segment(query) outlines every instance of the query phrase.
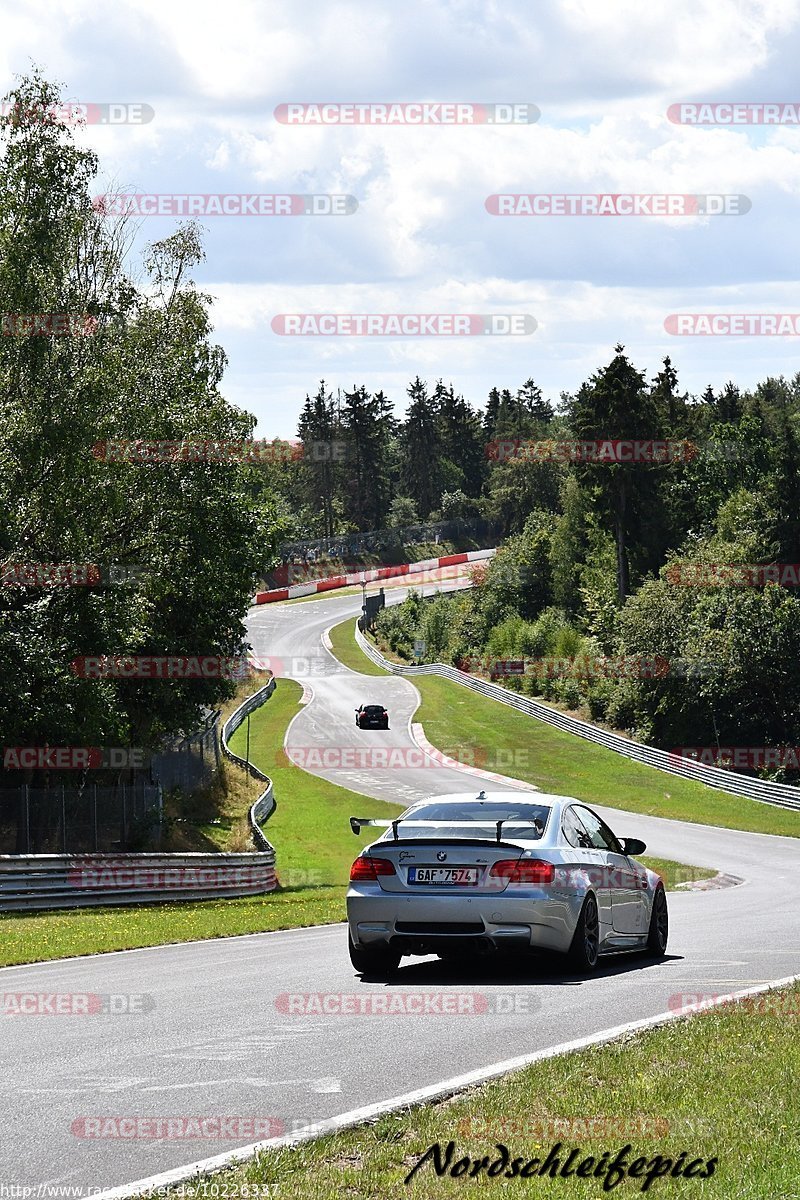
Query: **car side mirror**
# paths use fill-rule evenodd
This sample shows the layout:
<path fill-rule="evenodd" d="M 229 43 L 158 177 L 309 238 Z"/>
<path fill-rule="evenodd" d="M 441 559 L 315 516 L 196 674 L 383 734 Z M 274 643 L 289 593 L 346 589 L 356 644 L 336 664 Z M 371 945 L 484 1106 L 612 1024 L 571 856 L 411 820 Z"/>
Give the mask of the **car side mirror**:
<path fill-rule="evenodd" d="M 622 841 L 623 852 L 627 855 L 642 855 L 646 850 L 646 845 L 642 840 L 634 838 L 624 838 Z"/>

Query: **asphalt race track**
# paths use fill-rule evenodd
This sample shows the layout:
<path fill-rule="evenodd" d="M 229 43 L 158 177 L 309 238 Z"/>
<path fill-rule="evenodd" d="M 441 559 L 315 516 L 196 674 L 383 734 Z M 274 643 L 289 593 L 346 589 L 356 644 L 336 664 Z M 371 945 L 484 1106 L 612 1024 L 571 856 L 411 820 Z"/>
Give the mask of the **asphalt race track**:
<path fill-rule="evenodd" d="M 797 901 L 798 841 L 698 826 L 600 809 L 619 835 L 644 837 L 652 854 L 719 869 L 745 881 L 725 890 L 670 894 L 671 929 L 668 959 L 656 964 L 637 957 L 603 966 L 590 980 L 575 979 L 551 964 L 504 975 L 486 964 L 463 970 L 431 960 L 413 960 L 390 986 L 360 983 L 349 965 L 343 925 L 141 950 L 0 970 L 1 992 L 145 994 L 148 1011 L 130 1014 L 4 1016 L 1 1063 L 6 1101 L 0 1145 L 0 1181 L 21 1187 L 73 1185 L 97 1192 L 229 1150 L 269 1135 L 249 1132 L 227 1139 L 85 1138 L 82 1117 L 224 1117 L 273 1119 L 272 1133 L 320 1121 L 504 1060 L 666 1011 L 680 993 L 725 992 L 791 975 L 799 970 Z M 311 697 L 289 729 L 287 751 L 296 758 L 314 748 L 372 745 L 412 748 L 410 723 L 418 698 L 411 682 L 395 677 L 361 677 L 339 666 L 322 647 L 324 629 L 360 609 L 360 596 L 343 596 L 251 610 L 248 624 L 255 654 L 272 658 L 278 675 L 298 675 Z M 451 768 L 411 766 L 396 770 L 332 766 L 318 772 L 363 794 L 406 802 L 424 795 L 500 787 Z M 459 993 L 462 1015 L 294 1012 L 285 994 L 420 993 Z M 391 715 L 389 732 L 362 732 L 355 727 L 353 709 L 361 702 L 384 702 Z M 391 603 L 406 593 L 386 590 Z"/>

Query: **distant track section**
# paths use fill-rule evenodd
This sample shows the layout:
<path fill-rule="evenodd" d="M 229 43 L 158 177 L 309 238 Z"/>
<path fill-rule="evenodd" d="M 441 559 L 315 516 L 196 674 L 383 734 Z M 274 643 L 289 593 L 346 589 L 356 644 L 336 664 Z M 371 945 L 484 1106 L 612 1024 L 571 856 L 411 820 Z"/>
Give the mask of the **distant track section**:
<path fill-rule="evenodd" d="M 759 780 L 719 768 L 712 767 L 617 735 L 481 678 L 473 676 L 450 665 L 438 663 L 414 666 L 388 661 L 365 637 L 357 624 L 355 632 L 357 643 L 368 658 L 377 665 L 394 674 L 412 678 L 419 675 L 435 675 L 443 677 L 516 709 L 563 731 L 593 742 L 633 760 L 671 774 L 681 776 L 739 796 L 800 812 L 800 788 Z"/>
<path fill-rule="evenodd" d="M 421 561 L 414 563 L 367 569 L 342 575 L 317 579 L 286 587 L 257 593 L 255 603 L 261 605 L 360 584 L 362 580 L 367 583 L 435 571 L 440 569 L 490 559 L 496 552 L 496 547 L 483 550 L 464 552 Z"/>

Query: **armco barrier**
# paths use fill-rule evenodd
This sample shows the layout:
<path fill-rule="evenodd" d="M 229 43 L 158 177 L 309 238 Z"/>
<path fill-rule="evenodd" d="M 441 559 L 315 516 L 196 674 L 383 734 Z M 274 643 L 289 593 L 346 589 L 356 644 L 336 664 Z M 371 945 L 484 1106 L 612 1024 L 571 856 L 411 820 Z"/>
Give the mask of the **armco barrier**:
<path fill-rule="evenodd" d="M 363 576 L 365 582 L 370 583 L 452 566 L 482 561 L 492 557 L 496 552 L 495 548 L 464 552 L 408 564 L 366 569 L 348 574 L 308 581 L 303 583 L 258 593 L 255 598 L 255 604 L 273 603 L 279 601 L 360 584 Z"/>
<path fill-rule="evenodd" d="M 276 889 L 275 851 L 259 827 L 276 808 L 271 779 L 230 751 L 226 740 L 247 716 L 274 693 L 274 678 L 237 708 L 223 727 L 221 742 L 225 756 L 268 784 L 249 812 L 249 821 L 257 851 L 240 853 L 161 853 L 60 855 L 0 855 L 0 912 L 29 911 L 95 906 L 111 906 L 183 900 L 196 900 L 264 894 Z"/>
<path fill-rule="evenodd" d="M 267 786 L 258 799 L 251 807 L 248 814 L 250 828 L 256 847 L 262 852 L 271 853 L 274 861 L 274 850 L 260 828 L 260 824 L 268 819 L 276 809 L 277 803 L 274 797 L 272 781 L 260 769 L 233 753 L 228 744 L 228 740 L 249 714 L 262 705 L 275 692 L 276 682 L 273 676 L 267 684 L 245 700 L 226 721 L 223 727 L 221 741 L 222 749 L 225 756 L 256 779 L 266 782 Z"/>
<path fill-rule="evenodd" d="M 167 853 L 56 855 L 0 855 L 0 911 L 30 911 L 95 906 L 105 906 L 245 896 L 270 892 L 276 887 L 275 862 L 272 853 Z"/>
<path fill-rule="evenodd" d="M 557 728 L 605 747 L 630 759 L 677 776 L 681 776 L 730 793 L 773 805 L 800 811 L 800 789 L 787 785 L 766 782 L 689 760 L 676 760 L 676 755 L 626 739 L 515 693 L 496 684 L 470 675 L 451 666 L 440 663 L 412 666 L 390 662 L 367 640 L 357 624 L 356 639 L 361 649 L 372 662 L 394 674 L 412 677 L 416 675 L 438 675 L 496 700 Z"/>

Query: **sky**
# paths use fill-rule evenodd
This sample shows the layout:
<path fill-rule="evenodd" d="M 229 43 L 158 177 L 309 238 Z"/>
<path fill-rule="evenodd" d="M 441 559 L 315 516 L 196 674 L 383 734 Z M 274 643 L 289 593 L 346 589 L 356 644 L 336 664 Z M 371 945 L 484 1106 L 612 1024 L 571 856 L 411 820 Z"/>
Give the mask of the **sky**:
<path fill-rule="evenodd" d="M 214 336 L 229 356 L 222 391 L 231 402 L 257 415 L 259 437 L 292 437 L 304 398 L 324 378 L 329 388 L 383 390 L 402 414 L 412 377 L 441 378 L 481 407 L 491 386 L 515 389 L 531 376 L 554 402 L 608 362 L 619 342 L 650 379 L 670 355 L 682 388 L 694 394 L 732 379 L 742 387 L 800 369 L 797 335 L 670 335 L 663 324 L 670 313 L 800 313 L 796 273 L 799 258 L 800 124 L 690 125 L 668 119 L 670 105 L 764 102 L 800 106 L 796 66 L 800 53 L 800 0 L 504 0 L 258 0 L 120 0 L 106 7 L 83 0 L 0 0 L 2 93 L 34 63 L 75 102 L 150 105 L 151 121 L 80 127 L 74 136 L 100 154 L 97 193 L 351 196 L 351 212 L 340 215 L 204 215 L 206 261 L 196 270 L 197 283 L 213 297 Z M 281 313 L 525 315 L 527 333 L 462 336 L 282 336 L 272 324 Z M 499 193 L 745 196 L 750 211 L 724 215 L 492 215 L 485 199 Z M 535 105 L 539 120 L 513 124 L 285 124 L 274 115 L 281 104 L 445 103 Z M 135 253 L 175 229 L 180 216 L 139 216 Z"/>

